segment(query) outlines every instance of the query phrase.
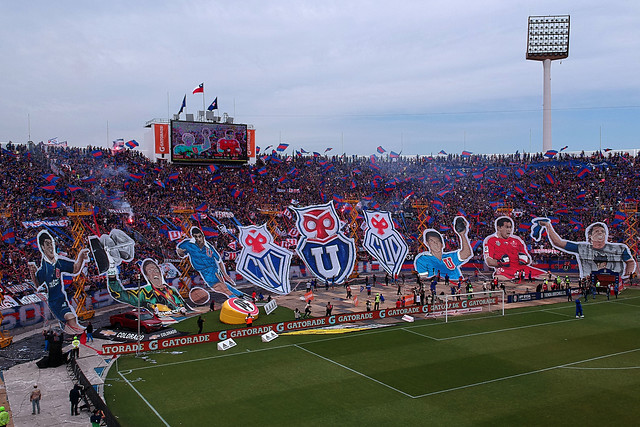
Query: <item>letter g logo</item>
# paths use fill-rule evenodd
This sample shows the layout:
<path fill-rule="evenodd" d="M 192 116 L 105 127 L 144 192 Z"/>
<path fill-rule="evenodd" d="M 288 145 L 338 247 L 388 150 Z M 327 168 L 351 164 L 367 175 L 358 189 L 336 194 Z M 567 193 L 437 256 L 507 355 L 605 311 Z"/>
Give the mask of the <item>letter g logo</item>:
<path fill-rule="evenodd" d="M 153 340 L 149 342 L 149 350 L 157 350 L 158 348 L 158 342 L 157 340 Z"/>
<path fill-rule="evenodd" d="M 381 318 L 385 318 L 386 316 L 386 309 L 384 309 L 379 312 L 379 317 Z"/>
<path fill-rule="evenodd" d="M 220 341 L 227 339 L 227 331 L 221 331 L 218 337 Z"/>

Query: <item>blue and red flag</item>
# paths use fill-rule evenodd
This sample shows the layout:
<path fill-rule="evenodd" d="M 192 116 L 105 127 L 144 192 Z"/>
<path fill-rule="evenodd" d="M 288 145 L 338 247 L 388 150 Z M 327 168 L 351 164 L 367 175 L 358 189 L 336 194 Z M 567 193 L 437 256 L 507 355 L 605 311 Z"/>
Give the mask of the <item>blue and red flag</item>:
<path fill-rule="evenodd" d="M 103 152 L 100 150 L 93 150 L 92 152 L 92 156 L 95 158 L 101 158 L 103 156 Z"/>
<path fill-rule="evenodd" d="M 289 144 L 285 143 L 280 143 L 276 148 L 276 150 L 280 152 L 284 151 L 288 148 Z"/>
<path fill-rule="evenodd" d="M 208 165 L 208 167 L 207 167 L 210 172 L 215 173 L 219 170 L 219 167 L 215 165 Z"/>
<path fill-rule="evenodd" d="M 586 166 L 584 167 L 578 171 L 577 175 L 579 178 L 583 178 L 585 176 L 590 173 L 590 169 Z"/>
<path fill-rule="evenodd" d="M 552 158 L 559 152 L 556 150 L 549 150 L 545 152 L 544 156 L 548 158 Z"/>
<path fill-rule="evenodd" d="M 382 146 L 378 146 L 377 148 L 377 152 L 381 154 L 385 153 L 386 151 Z"/>
<path fill-rule="evenodd" d="M 549 173 L 547 173 L 545 177 L 545 181 L 549 184 L 553 185 L 556 182 L 554 176 Z"/>
<path fill-rule="evenodd" d="M 217 237 L 219 236 L 219 230 L 215 228 L 203 226 L 201 229 L 202 230 L 204 235 L 206 238 Z"/>
<path fill-rule="evenodd" d="M 9 244 L 14 244 L 15 242 L 15 233 L 13 227 L 10 227 L 2 233 L 2 241 L 3 241 Z"/>
<path fill-rule="evenodd" d="M 462 151 L 461 156 L 464 157 L 469 157 L 474 153 L 467 151 Z"/>
<path fill-rule="evenodd" d="M 138 146 L 139 146 L 139 144 L 138 142 L 134 140 L 130 140 L 130 141 L 125 142 L 125 144 L 128 148 L 133 149 Z"/>

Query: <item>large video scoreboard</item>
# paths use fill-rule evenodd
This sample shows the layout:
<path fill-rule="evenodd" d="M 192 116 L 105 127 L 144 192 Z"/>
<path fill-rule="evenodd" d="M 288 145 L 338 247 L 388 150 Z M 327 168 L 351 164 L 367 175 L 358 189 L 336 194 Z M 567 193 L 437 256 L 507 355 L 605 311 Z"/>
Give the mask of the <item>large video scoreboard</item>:
<path fill-rule="evenodd" d="M 244 163 L 248 161 L 248 133 L 246 124 L 236 124 L 186 121 L 172 120 L 170 124 L 171 145 L 171 161 L 176 163 L 191 164 L 222 163 Z"/>

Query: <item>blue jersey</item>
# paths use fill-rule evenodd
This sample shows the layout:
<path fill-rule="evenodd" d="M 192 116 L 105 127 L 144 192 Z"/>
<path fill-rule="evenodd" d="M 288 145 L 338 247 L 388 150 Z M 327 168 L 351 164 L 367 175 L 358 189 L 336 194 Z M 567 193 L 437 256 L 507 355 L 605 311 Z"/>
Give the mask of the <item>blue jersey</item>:
<path fill-rule="evenodd" d="M 212 268 L 218 269 L 218 263 L 220 260 L 220 256 L 212 246 L 206 244 L 201 248 L 194 243 L 188 240 L 185 240 L 177 245 L 178 248 L 185 250 L 188 254 L 193 268 L 199 271 L 214 267 Z"/>
<path fill-rule="evenodd" d="M 457 280 L 462 276 L 459 268 L 464 262 L 459 257 L 459 249 L 458 251 L 446 252 L 442 254 L 442 260 L 427 252 L 425 252 L 418 255 L 414 263 L 415 268 L 418 274 L 426 274 L 430 277 L 436 275 L 439 270 L 441 275 L 448 274 L 451 280 Z"/>
<path fill-rule="evenodd" d="M 39 285 L 46 285 L 48 293 L 48 304 L 52 312 L 59 320 L 64 321 L 64 314 L 71 311 L 68 305 L 68 301 L 65 293 L 63 289 L 62 273 L 73 274 L 74 262 L 66 259 L 58 258 L 54 264 L 49 263 L 46 259 L 43 258 L 41 265 L 36 273 L 36 277 Z"/>

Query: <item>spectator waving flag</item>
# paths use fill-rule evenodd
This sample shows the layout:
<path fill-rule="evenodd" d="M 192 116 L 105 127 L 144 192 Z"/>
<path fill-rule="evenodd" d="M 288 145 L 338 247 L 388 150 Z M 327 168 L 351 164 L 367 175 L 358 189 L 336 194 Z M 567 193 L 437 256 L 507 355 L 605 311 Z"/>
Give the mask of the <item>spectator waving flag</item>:
<path fill-rule="evenodd" d="M 333 148 L 331 147 L 329 147 L 325 149 L 324 153 L 326 153 L 332 150 Z"/>
<path fill-rule="evenodd" d="M 215 228 L 211 227 L 202 226 L 201 229 L 202 230 L 205 237 L 207 238 L 218 237 L 219 235 L 219 230 Z"/>
<path fill-rule="evenodd" d="M 581 192 L 577 193 L 576 198 L 577 199 L 585 199 L 586 195 L 586 191 L 579 191 Z"/>
<path fill-rule="evenodd" d="M 138 142 L 134 140 L 129 140 L 131 141 L 127 141 L 125 144 L 128 148 L 133 149 L 138 146 L 139 146 L 139 144 Z"/>
<path fill-rule="evenodd" d="M 83 187 L 75 186 L 69 186 L 68 188 L 70 193 L 71 192 L 76 192 L 84 189 L 81 188 Z"/>
<path fill-rule="evenodd" d="M 41 176 L 47 181 L 47 182 L 55 184 L 59 179 L 60 178 L 53 174 L 45 174 Z"/>
<path fill-rule="evenodd" d="M 200 83 L 193 91 L 193 94 L 200 93 L 204 93 L 204 83 Z"/>
<path fill-rule="evenodd" d="M 563 147 L 560 149 L 560 153 L 561 152 L 565 150 L 570 146 L 567 145 Z"/>
<path fill-rule="evenodd" d="M 549 184 L 554 185 L 556 181 L 555 182 L 555 178 L 549 173 L 547 173 L 545 177 L 545 181 Z"/>
<path fill-rule="evenodd" d="M 393 159 L 395 158 L 399 158 L 399 153 L 397 153 L 393 151 L 391 151 L 389 155 L 389 157 Z"/>
<path fill-rule="evenodd" d="M 577 174 L 578 178 L 583 178 L 590 173 L 590 169 L 586 166 L 579 170 Z"/>
<path fill-rule="evenodd" d="M 208 168 L 209 171 L 213 173 L 216 173 L 219 169 L 219 167 L 215 165 L 209 165 Z"/>
<path fill-rule="evenodd" d="M 280 152 L 284 151 L 288 148 L 289 144 L 284 143 L 280 143 L 277 147 L 276 150 Z"/>
<path fill-rule="evenodd" d="M 168 180 L 170 180 L 177 181 L 179 178 L 179 172 L 174 172 L 168 176 Z"/>
<path fill-rule="evenodd" d="M 378 146 L 377 148 L 377 152 L 381 154 L 383 154 L 387 151 L 381 146 Z"/>
<path fill-rule="evenodd" d="M 543 155 L 548 158 L 553 158 L 558 152 L 557 150 L 549 150 Z"/>
<path fill-rule="evenodd" d="M 467 151 L 463 151 L 461 154 L 462 157 L 469 157 L 474 153 Z"/>
<path fill-rule="evenodd" d="M 8 244 L 14 244 L 15 242 L 15 233 L 13 227 L 10 227 L 2 233 L 2 241 L 6 242 Z"/>
<path fill-rule="evenodd" d="M 443 150 L 441 150 L 437 153 L 443 155 L 447 155 L 447 153 Z"/>
<path fill-rule="evenodd" d="M 99 158 L 103 157 L 103 152 L 100 150 L 96 150 L 92 151 L 92 156 L 95 158 Z"/>

